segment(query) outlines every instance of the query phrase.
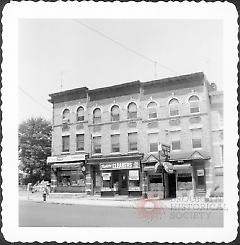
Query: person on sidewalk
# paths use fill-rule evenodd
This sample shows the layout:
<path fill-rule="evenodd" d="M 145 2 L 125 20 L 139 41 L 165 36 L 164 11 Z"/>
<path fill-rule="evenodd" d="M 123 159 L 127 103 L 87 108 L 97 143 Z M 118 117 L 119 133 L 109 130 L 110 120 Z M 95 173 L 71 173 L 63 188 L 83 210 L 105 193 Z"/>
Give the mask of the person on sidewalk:
<path fill-rule="evenodd" d="M 48 190 L 46 186 L 43 187 L 43 191 L 42 198 L 43 196 L 43 201 L 46 201 L 46 198 L 48 194 Z"/>

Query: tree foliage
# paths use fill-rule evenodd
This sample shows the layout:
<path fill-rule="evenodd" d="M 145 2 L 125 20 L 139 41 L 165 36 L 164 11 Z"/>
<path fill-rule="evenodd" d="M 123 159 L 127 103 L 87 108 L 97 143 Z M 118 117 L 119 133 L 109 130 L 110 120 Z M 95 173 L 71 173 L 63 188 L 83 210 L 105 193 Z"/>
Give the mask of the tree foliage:
<path fill-rule="evenodd" d="M 21 164 L 20 168 L 26 173 L 29 173 L 25 180 L 25 184 L 29 182 L 34 184 L 38 181 L 45 180 L 50 180 L 50 165 L 47 164 L 47 157 L 51 155 L 51 136 L 52 128 L 50 122 L 40 117 L 36 118 L 32 118 L 25 121 L 19 125 L 19 157 Z"/>

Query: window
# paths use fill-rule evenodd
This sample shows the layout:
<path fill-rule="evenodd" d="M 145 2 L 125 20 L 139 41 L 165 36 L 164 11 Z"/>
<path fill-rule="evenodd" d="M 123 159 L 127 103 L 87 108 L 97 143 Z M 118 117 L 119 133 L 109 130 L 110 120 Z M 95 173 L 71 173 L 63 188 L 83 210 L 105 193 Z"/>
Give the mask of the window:
<path fill-rule="evenodd" d="M 68 136 L 62 136 L 62 152 L 69 152 L 69 147 L 70 143 L 69 145 L 70 138 L 69 134 Z"/>
<path fill-rule="evenodd" d="M 149 151 L 152 152 L 158 152 L 158 133 L 152 133 L 148 135 L 149 143 Z"/>
<path fill-rule="evenodd" d="M 100 108 L 96 108 L 93 112 L 93 122 L 94 124 L 102 122 L 101 121 L 101 112 Z"/>
<path fill-rule="evenodd" d="M 93 137 L 93 153 L 96 154 L 97 153 L 101 153 L 101 136 L 96 136 L 98 137 Z"/>
<path fill-rule="evenodd" d="M 192 190 L 193 188 L 192 180 L 192 176 L 191 173 L 178 173 L 177 180 L 177 189 L 180 190 Z"/>
<path fill-rule="evenodd" d="M 120 146 L 119 141 L 120 135 L 111 135 L 111 148 L 112 152 L 120 152 Z"/>
<path fill-rule="evenodd" d="M 84 134 L 77 134 L 76 137 L 76 150 L 79 151 L 84 151 Z"/>
<path fill-rule="evenodd" d="M 63 112 L 62 118 L 63 122 L 63 123 L 71 121 L 70 120 L 70 113 L 69 109 L 65 109 Z"/>
<path fill-rule="evenodd" d="M 84 121 L 84 108 L 83 107 L 79 107 L 77 110 L 77 121 L 79 122 L 80 121 Z"/>
<path fill-rule="evenodd" d="M 195 148 L 201 148 L 202 146 L 202 141 L 201 143 L 202 139 L 202 134 L 201 130 L 197 129 L 199 130 L 192 130 L 192 147 Z"/>
<path fill-rule="evenodd" d="M 175 132 L 171 132 L 171 146 L 172 150 L 180 150 L 181 148 L 180 135 L 180 131 L 173 131 Z"/>
<path fill-rule="evenodd" d="M 195 96 L 191 96 L 189 99 L 190 109 L 190 113 L 198 113 L 200 111 L 199 104 L 199 99 L 198 97 L 194 95 Z"/>
<path fill-rule="evenodd" d="M 171 99 L 169 103 L 170 116 L 178 116 L 179 114 L 179 101 L 176 99 Z"/>
<path fill-rule="evenodd" d="M 148 109 L 148 115 L 149 119 L 157 118 L 157 104 L 154 102 L 150 102 L 147 107 Z"/>
<path fill-rule="evenodd" d="M 128 108 L 128 119 L 133 119 L 137 118 L 137 107 L 135 103 L 134 102 L 130 102 L 132 103 L 129 103 Z"/>
<path fill-rule="evenodd" d="M 129 133 L 128 136 L 128 149 L 129 153 L 131 151 L 137 151 L 137 133 Z"/>
<path fill-rule="evenodd" d="M 113 107 L 112 105 L 111 112 L 111 121 L 119 121 L 120 120 L 119 107 L 120 106 L 115 105 Z"/>
<path fill-rule="evenodd" d="M 176 140 L 178 141 L 172 141 L 172 150 L 180 150 L 181 149 L 180 140 Z"/>

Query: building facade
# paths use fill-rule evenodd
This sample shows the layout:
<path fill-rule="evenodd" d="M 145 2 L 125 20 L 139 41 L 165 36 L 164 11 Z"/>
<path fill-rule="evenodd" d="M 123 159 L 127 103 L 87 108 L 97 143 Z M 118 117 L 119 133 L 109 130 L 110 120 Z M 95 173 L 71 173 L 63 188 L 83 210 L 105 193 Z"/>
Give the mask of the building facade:
<path fill-rule="evenodd" d="M 220 123 L 222 119 L 222 93 L 216 90 L 216 86 L 208 82 L 202 72 L 146 82 L 136 81 L 113 86 L 90 90 L 86 87 L 50 94 L 50 101 L 53 105 L 53 121 L 52 154 L 48 159 L 52 169 L 52 182 L 53 190 L 58 192 L 85 192 L 91 195 L 101 194 L 103 196 L 126 195 L 133 196 L 158 197 L 163 198 L 185 196 L 204 196 L 218 185 L 222 188 L 223 158 L 223 144 L 221 138 L 222 130 L 216 119 L 217 114 Z"/>

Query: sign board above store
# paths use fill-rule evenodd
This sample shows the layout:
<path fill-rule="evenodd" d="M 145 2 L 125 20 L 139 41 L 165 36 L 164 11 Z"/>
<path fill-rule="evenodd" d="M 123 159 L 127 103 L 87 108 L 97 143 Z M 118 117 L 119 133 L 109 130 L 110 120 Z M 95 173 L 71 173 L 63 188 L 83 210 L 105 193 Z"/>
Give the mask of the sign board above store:
<path fill-rule="evenodd" d="M 140 167 L 140 163 L 137 161 L 134 161 L 130 162 L 122 162 L 106 163 L 101 163 L 100 166 L 100 170 L 112 170 L 129 169 L 139 169 Z"/>
<path fill-rule="evenodd" d="M 48 157 L 47 159 L 47 163 L 51 163 L 64 162 L 82 161 L 86 160 L 85 159 L 85 154 L 80 154 L 76 155 L 68 155 L 56 156 Z"/>

